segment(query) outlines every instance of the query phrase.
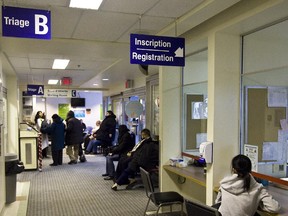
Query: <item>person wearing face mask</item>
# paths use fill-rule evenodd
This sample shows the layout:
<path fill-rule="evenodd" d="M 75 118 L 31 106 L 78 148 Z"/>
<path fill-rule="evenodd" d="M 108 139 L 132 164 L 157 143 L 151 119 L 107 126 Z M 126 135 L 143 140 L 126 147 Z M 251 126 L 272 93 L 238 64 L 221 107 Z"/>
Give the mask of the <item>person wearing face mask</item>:
<path fill-rule="evenodd" d="M 104 119 L 100 125 L 99 129 L 96 132 L 96 139 L 90 141 L 86 149 L 85 154 L 88 154 L 92 152 L 95 154 L 97 153 L 97 146 L 101 146 L 106 147 L 111 146 L 113 141 L 115 137 L 116 127 L 116 117 L 114 113 L 110 110 L 108 111 L 107 111 L 105 119 Z"/>
<path fill-rule="evenodd" d="M 122 172 L 115 182 L 111 188 L 111 189 L 116 191 L 118 186 L 121 185 L 128 184 L 126 183 L 131 184 L 135 182 L 134 175 L 139 169 L 141 167 L 148 171 L 155 169 L 158 166 L 159 162 L 159 146 L 157 142 L 153 141 L 150 134 L 150 130 L 146 129 L 142 129 L 141 134 L 142 140 L 134 146 L 134 147 L 131 151 L 127 153 L 127 157 L 125 161 L 122 162 L 122 169 L 126 166 L 126 167 Z M 128 178 L 131 177 L 130 179 Z"/>

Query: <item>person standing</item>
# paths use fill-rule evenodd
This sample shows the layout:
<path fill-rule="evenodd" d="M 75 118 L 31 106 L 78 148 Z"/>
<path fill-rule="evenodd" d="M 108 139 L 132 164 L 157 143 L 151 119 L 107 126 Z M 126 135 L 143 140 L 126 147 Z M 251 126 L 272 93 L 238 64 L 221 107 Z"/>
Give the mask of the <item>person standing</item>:
<path fill-rule="evenodd" d="M 56 114 L 55 113 L 52 117 L 53 123 L 50 125 L 44 126 L 41 128 L 41 132 L 44 134 L 50 134 L 51 136 L 51 145 L 52 157 L 53 163 L 49 165 L 52 166 L 62 165 L 63 159 L 64 138 L 65 130 L 65 126 L 63 122 L 63 119 L 61 118 Z"/>
<path fill-rule="evenodd" d="M 69 111 L 67 114 L 66 120 L 66 133 L 65 137 L 66 153 L 69 157 L 70 158 L 70 162 L 68 162 L 69 165 L 76 164 L 77 164 L 77 162 L 79 151 L 79 146 L 83 141 L 83 128 L 81 122 L 81 121 L 76 118 L 75 119 L 75 115 L 73 111 Z"/>
<path fill-rule="evenodd" d="M 41 127 L 44 127 L 48 125 L 47 121 L 46 120 L 45 115 L 42 111 L 38 111 L 35 116 L 34 122 L 35 120 L 36 129 L 40 132 Z M 47 155 L 49 143 L 48 136 L 47 134 L 41 134 L 42 138 L 42 157 L 44 158 L 48 158 L 48 155 Z"/>

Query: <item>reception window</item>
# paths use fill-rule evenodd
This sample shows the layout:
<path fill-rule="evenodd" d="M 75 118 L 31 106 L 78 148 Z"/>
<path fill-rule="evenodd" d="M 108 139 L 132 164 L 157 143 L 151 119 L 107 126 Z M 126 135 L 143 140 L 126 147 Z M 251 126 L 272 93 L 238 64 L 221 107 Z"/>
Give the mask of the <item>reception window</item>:
<path fill-rule="evenodd" d="M 242 136 L 241 138 L 242 152 L 250 157 L 253 163 L 253 170 L 259 173 L 275 177 L 283 178 L 287 177 L 288 134 L 288 117 L 287 113 L 288 103 L 288 63 L 287 58 L 288 48 L 287 37 L 288 21 L 284 21 L 261 29 L 243 36 L 243 52 L 242 87 Z"/>

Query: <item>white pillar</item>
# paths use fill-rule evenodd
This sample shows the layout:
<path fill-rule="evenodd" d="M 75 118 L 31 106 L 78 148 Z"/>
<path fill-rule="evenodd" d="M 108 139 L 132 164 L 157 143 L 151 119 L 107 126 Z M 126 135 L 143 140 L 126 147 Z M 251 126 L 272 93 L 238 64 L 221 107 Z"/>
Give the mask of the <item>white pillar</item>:
<path fill-rule="evenodd" d="M 215 197 L 214 187 L 219 185 L 219 181 L 226 175 L 230 173 L 230 163 L 233 156 L 239 153 L 239 130 L 240 100 L 240 56 L 241 52 L 240 47 L 240 35 L 231 35 L 223 33 L 211 33 L 208 38 L 208 128 L 207 139 L 213 142 L 213 164 L 207 166 L 206 193 L 206 204 L 212 205 Z"/>
<path fill-rule="evenodd" d="M 19 146 L 18 139 L 19 141 L 18 131 L 19 125 L 18 106 L 19 108 L 18 101 L 18 92 L 17 77 L 15 76 L 7 76 L 7 105 L 8 115 L 7 123 L 8 121 L 8 126 L 7 131 L 8 129 L 8 139 L 6 148 L 6 152 L 9 153 L 14 153 L 18 154 L 19 152 Z"/>

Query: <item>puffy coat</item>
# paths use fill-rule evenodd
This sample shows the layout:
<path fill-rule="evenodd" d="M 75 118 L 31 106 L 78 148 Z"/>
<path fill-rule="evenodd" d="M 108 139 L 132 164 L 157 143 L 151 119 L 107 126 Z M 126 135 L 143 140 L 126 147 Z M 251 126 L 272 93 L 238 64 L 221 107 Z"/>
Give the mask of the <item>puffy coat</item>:
<path fill-rule="evenodd" d="M 83 142 L 83 128 L 81 123 L 78 119 L 74 117 L 74 113 L 69 114 L 71 112 L 69 112 L 66 120 L 67 128 L 66 126 L 65 144 L 68 145 L 72 145 L 79 144 Z"/>
<path fill-rule="evenodd" d="M 96 139 L 107 143 L 111 144 L 115 137 L 116 123 L 116 116 L 114 115 L 110 115 L 106 117 L 102 122 L 99 129 L 97 131 L 97 135 Z M 109 136 L 109 134 L 112 134 L 112 137 Z"/>
<path fill-rule="evenodd" d="M 64 147 L 64 142 L 65 126 L 62 119 L 59 117 L 55 119 L 54 119 L 52 124 L 50 125 L 45 126 L 40 129 L 41 133 L 47 134 L 51 135 L 51 150 L 54 151 L 62 150 Z"/>

